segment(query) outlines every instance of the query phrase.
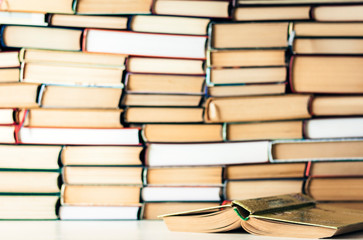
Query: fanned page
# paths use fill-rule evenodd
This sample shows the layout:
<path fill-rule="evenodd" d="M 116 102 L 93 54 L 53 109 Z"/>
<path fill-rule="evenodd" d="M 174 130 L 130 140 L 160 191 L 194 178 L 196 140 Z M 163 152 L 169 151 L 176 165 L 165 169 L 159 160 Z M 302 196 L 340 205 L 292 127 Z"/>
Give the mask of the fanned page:
<path fill-rule="evenodd" d="M 223 205 L 218 208 L 214 207 L 184 212 L 168 214 L 162 216 L 168 228 L 173 231 L 202 232 L 222 232 L 235 229 L 242 225 L 243 229 L 253 234 L 257 235 L 283 237 L 320 238 L 325 238 L 344 233 L 363 229 L 362 211 L 336 207 L 322 204 L 316 204 L 312 198 L 302 194 L 301 193 L 282 195 L 238 201 L 233 201 L 231 205 Z"/>
<path fill-rule="evenodd" d="M 205 57 L 205 46 L 207 37 L 203 36 L 194 36 L 180 35 L 162 34 L 140 33 L 124 31 L 112 31 L 88 29 L 85 34 L 86 34 L 84 46 L 85 51 L 93 52 L 114 53 L 135 55 L 163 57 L 187 58 L 204 59 Z"/>

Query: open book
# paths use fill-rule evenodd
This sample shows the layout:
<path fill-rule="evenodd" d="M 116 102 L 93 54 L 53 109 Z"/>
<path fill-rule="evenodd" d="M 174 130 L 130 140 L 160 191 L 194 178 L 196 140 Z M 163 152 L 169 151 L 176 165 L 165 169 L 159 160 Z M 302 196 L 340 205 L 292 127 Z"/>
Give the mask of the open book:
<path fill-rule="evenodd" d="M 234 201 L 228 205 L 172 214 L 161 215 L 170 231 L 200 232 L 222 232 L 242 228 L 251 234 L 284 237 L 321 238 L 329 237 L 340 234 L 359 230 L 363 230 L 363 211 L 335 207 L 324 204 L 317 204 L 311 197 L 298 193 L 292 194 L 246 200 Z"/>

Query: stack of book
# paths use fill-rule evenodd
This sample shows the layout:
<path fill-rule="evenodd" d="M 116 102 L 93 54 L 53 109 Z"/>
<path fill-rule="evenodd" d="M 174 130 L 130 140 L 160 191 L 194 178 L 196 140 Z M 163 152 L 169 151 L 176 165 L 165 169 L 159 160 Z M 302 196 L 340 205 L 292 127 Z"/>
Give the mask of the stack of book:
<path fill-rule="evenodd" d="M 133 220 L 138 219 L 140 208 L 140 190 L 142 186 L 142 180 L 141 178 L 143 170 L 140 159 L 140 154 L 143 148 L 143 146 L 68 146 L 63 148 L 61 159 L 63 166 L 62 176 L 63 178 L 61 205 L 59 212 L 60 219 L 68 220 L 117 219 L 129 219 Z"/>
<path fill-rule="evenodd" d="M 106 2 L 99 0 L 65 0 L 56 2 L 13 0 L 0 2 L 1 44 L 0 63 L 0 154 L 7 157 L 0 164 L 0 174 L 4 179 L 0 192 L 5 204 L 0 210 L 0 219 L 155 219 L 159 214 L 215 206 L 224 200 L 245 199 L 304 191 L 320 201 L 362 201 L 363 117 L 362 53 L 363 19 L 361 1 L 291 0 L 202 0 L 123 0 Z"/>

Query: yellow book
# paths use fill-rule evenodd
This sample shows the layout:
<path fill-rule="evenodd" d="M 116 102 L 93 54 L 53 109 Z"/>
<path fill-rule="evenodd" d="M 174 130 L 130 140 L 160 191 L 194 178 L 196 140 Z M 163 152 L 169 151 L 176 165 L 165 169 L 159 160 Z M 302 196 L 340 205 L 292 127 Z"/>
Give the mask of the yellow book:
<path fill-rule="evenodd" d="M 298 193 L 292 194 L 244 200 L 234 200 L 231 204 L 197 210 L 164 215 L 162 216 L 168 228 L 173 231 L 204 232 L 222 232 L 242 228 L 248 232 L 257 235 L 284 237 L 317 238 L 323 238 L 363 229 L 363 211 L 355 210 L 322 204 L 317 204 L 311 197 Z"/>

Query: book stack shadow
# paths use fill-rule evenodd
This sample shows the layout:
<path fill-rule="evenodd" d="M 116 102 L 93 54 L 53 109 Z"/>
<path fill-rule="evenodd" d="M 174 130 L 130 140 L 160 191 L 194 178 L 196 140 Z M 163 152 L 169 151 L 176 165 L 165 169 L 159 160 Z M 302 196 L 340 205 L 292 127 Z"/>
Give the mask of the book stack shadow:
<path fill-rule="evenodd" d="M 260 0 L 136 0 L 132 1 L 70 0 L 54 2 L 15 0 L 0 2 L 1 45 L 0 58 L 0 177 L 0 219 L 123 220 L 156 219 L 161 214 L 217 206 L 226 200 L 245 199 L 303 192 L 320 201 L 352 208 L 363 208 L 363 6 L 359 1 L 319 0 L 298 1 Z"/>

